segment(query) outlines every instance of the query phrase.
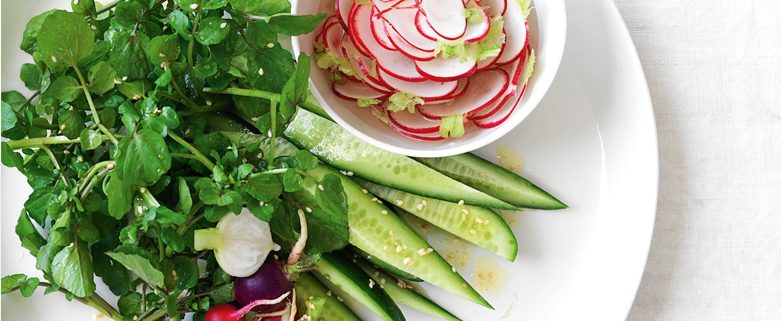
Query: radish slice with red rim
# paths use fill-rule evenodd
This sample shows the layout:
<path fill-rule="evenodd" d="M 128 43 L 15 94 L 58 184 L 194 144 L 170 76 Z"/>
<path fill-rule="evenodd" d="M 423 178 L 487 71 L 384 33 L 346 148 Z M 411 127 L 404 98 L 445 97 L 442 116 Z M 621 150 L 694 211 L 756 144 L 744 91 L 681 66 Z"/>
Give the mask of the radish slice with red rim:
<path fill-rule="evenodd" d="M 386 27 L 394 29 L 396 33 L 412 46 L 422 51 L 433 52 L 437 46 L 437 41 L 430 39 L 422 34 L 415 25 L 417 15 L 420 11 L 416 8 L 406 9 L 398 9 L 394 8 L 383 13 L 382 18 L 387 21 L 389 25 Z"/>
<path fill-rule="evenodd" d="M 484 108 L 501 99 L 507 88 L 510 83 L 510 78 L 506 71 L 499 69 L 491 69 L 476 74 L 470 77 L 470 84 L 463 95 L 449 103 L 430 106 L 426 105 L 418 106 L 418 111 L 427 118 L 432 119 L 438 119 L 450 115 L 458 114 L 475 113 L 480 111 Z"/>
<path fill-rule="evenodd" d="M 368 86 L 380 92 L 389 93 L 393 92 L 393 89 L 387 86 L 377 75 L 377 69 L 373 60 L 361 55 L 348 37 L 344 37 L 342 43 L 342 55 L 348 59 L 352 66 L 359 75 L 364 83 Z"/>
<path fill-rule="evenodd" d="M 522 98 L 525 91 L 526 86 L 525 84 L 520 91 L 514 95 L 507 96 L 502 105 L 494 110 L 489 115 L 478 118 L 472 118 L 472 122 L 478 127 L 483 128 L 493 128 L 500 125 L 506 121 L 518 106 Z"/>
<path fill-rule="evenodd" d="M 349 16 L 351 8 L 355 0 L 335 0 L 335 14 L 338 18 L 339 22 L 340 22 L 344 29 L 348 29 L 349 25 Z"/>
<path fill-rule="evenodd" d="M 501 54 L 495 64 L 504 64 L 510 62 L 523 55 L 523 50 L 528 46 L 529 37 L 528 26 L 520 6 L 517 1 L 508 1 L 508 6 L 504 18 L 505 43 Z"/>
<path fill-rule="evenodd" d="M 350 33 L 355 35 L 351 38 L 361 43 L 368 49 L 369 53 L 367 56 L 373 57 L 379 68 L 383 70 L 397 78 L 409 81 L 422 81 L 427 80 L 417 70 L 414 61 L 396 51 L 391 51 L 380 46 L 371 34 L 370 27 L 370 13 L 371 7 L 363 5 L 356 4 L 351 15 L 351 29 Z"/>
<path fill-rule="evenodd" d="M 420 134 L 414 133 L 407 131 L 402 128 L 397 126 L 392 122 L 390 125 L 392 129 L 393 129 L 401 135 L 412 139 L 424 141 L 440 141 L 446 139 L 437 132 L 435 133 L 424 134 Z"/>
<path fill-rule="evenodd" d="M 509 0 L 480 0 L 480 5 L 487 10 L 488 14 L 492 17 L 496 17 L 505 14 L 507 6 Z"/>
<path fill-rule="evenodd" d="M 327 18 L 321 25 L 317 34 L 315 37 L 315 42 L 324 43 L 324 36 L 327 29 L 332 25 L 338 23 L 338 18 L 334 15 L 332 15 Z"/>
<path fill-rule="evenodd" d="M 339 56 L 340 52 L 341 42 L 342 37 L 345 36 L 345 32 L 343 28 L 337 23 L 329 25 L 324 31 L 323 44 L 326 49 L 331 51 L 334 55 Z"/>
<path fill-rule="evenodd" d="M 336 82 L 332 83 L 332 89 L 334 94 L 344 99 L 356 101 L 359 99 L 377 99 L 387 97 L 387 94 L 375 90 L 361 82 L 347 80 L 342 83 Z"/>
<path fill-rule="evenodd" d="M 419 9 L 416 14 L 415 21 L 415 26 L 419 33 L 423 36 L 433 41 L 437 41 L 443 38 L 438 35 L 431 27 L 428 23 L 425 16 Z"/>
<path fill-rule="evenodd" d="M 457 80 L 471 75 L 476 71 L 477 63 L 473 57 L 473 55 L 469 55 L 465 60 L 460 57 L 452 57 L 444 58 L 440 56 L 428 61 L 416 61 L 415 63 L 418 72 L 428 79 L 438 81 L 448 81 Z"/>
<path fill-rule="evenodd" d="M 388 115 L 390 122 L 402 129 L 411 133 L 420 134 L 438 133 L 440 125 L 440 121 L 427 119 L 420 114 L 416 113 L 411 113 L 406 110 L 395 112 L 388 112 Z"/>
<path fill-rule="evenodd" d="M 454 93 L 458 86 L 458 81 L 441 82 L 428 80 L 420 82 L 411 82 L 399 79 L 387 73 L 381 69 L 378 73 L 380 79 L 386 83 L 391 87 L 403 92 L 408 93 L 423 98 L 437 98 L 446 97 Z"/>
<path fill-rule="evenodd" d="M 478 10 L 482 17 L 478 21 L 472 22 L 468 22 L 465 33 L 462 38 L 465 42 L 474 42 L 478 41 L 482 39 L 488 34 L 490 27 L 490 18 L 486 10 L 479 6 L 475 0 L 470 0 L 467 4 L 467 8 L 471 7 Z"/>
<path fill-rule="evenodd" d="M 454 92 L 447 96 L 442 97 L 428 98 L 423 98 L 425 103 L 431 105 L 435 105 L 447 103 L 456 99 L 460 97 L 465 93 L 467 88 L 468 88 L 470 83 L 469 78 L 465 78 L 458 81 L 458 86 Z"/>
<path fill-rule="evenodd" d="M 408 42 L 400 35 L 398 33 L 395 28 L 393 28 L 386 23 L 385 25 L 385 29 L 388 38 L 397 49 L 404 55 L 411 59 L 418 61 L 425 61 L 434 59 L 433 49 L 431 52 L 424 51 L 417 48 Z"/>
<path fill-rule="evenodd" d="M 422 0 L 419 5 L 424 14 L 429 24 L 436 33 L 443 38 L 449 40 L 456 40 L 462 37 L 465 33 L 467 24 L 463 12 L 465 8 L 463 0 Z"/>
<path fill-rule="evenodd" d="M 388 50 L 394 51 L 398 50 L 390 39 L 385 25 L 385 21 L 377 15 L 377 11 L 376 7 L 375 7 L 371 17 L 371 28 L 372 34 L 379 45 Z"/>
<path fill-rule="evenodd" d="M 499 55 L 479 61 L 477 67 L 477 71 L 481 71 L 492 67 L 495 66 L 496 61 L 498 60 L 504 50 L 505 43 L 502 43 L 502 46 Z"/>

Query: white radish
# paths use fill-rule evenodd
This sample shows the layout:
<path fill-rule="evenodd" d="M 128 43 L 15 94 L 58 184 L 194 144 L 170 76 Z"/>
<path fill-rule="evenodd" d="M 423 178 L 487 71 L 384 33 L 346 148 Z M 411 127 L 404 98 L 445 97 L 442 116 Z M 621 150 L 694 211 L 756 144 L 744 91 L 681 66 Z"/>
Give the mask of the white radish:
<path fill-rule="evenodd" d="M 464 34 L 466 30 L 466 19 L 464 15 L 464 2 L 461 0 L 421 0 L 419 5 L 426 17 L 429 24 L 438 35 L 449 40 L 455 40 L 461 38 Z"/>
<path fill-rule="evenodd" d="M 426 117 L 432 119 L 439 119 L 450 115 L 472 113 L 478 112 L 484 108 L 501 99 L 506 92 L 510 82 L 510 78 L 506 71 L 499 69 L 491 69 L 476 74 L 470 77 L 470 85 L 463 95 L 449 103 L 429 106 L 429 105 L 418 106 L 418 111 Z"/>
<path fill-rule="evenodd" d="M 504 64 L 510 62 L 523 55 L 523 49 L 527 47 L 529 38 L 528 28 L 523 11 L 517 1 L 508 1 L 508 4 L 506 12 L 504 16 L 504 30 L 506 37 L 504 47 L 501 54 L 495 64 Z"/>
<path fill-rule="evenodd" d="M 516 94 L 508 96 L 503 101 L 499 108 L 493 110 L 488 114 L 479 118 L 472 118 L 472 122 L 478 127 L 483 128 L 493 128 L 500 125 L 505 122 L 518 106 L 525 90 L 525 84 L 524 88 Z"/>
<path fill-rule="evenodd" d="M 431 27 L 422 11 L 417 11 L 415 19 L 415 26 L 419 33 L 423 36 L 431 40 L 436 41 L 444 39 L 438 35 Z"/>
<path fill-rule="evenodd" d="M 383 69 L 378 72 L 379 78 L 391 87 L 396 89 L 399 91 L 411 94 L 423 98 L 436 98 L 445 97 L 455 92 L 458 87 L 458 81 L 441 82 L 428 80 L 420 82 L 410 82 L 395 77 L 387 73 Z"/>

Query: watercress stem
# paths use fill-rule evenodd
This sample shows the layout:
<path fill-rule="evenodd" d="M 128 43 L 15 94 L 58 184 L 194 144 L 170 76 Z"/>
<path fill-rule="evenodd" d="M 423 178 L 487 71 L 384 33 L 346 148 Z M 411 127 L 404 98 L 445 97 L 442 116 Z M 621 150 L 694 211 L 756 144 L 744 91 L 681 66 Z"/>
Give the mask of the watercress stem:
<path fill-rule="evenodd" d="M 231 87 L 226 89 L 218 90 L 212 90 L 209 88 L 204 88 L 204 91 L 217 94 L 225 94 L 241 96 L 260 98 L 266 99 L 272 101 L 279 102 L 281 99 L 281 95 L 277 93 L 259 90 L 253 89 L 247 89 L 241 88 Z"/>
<path fill-rule="evenodd" d="M 10 148 L 15 150 L 27 148 L 40 148 L 47 145 L 52 145 L 71 144 L 80 142 L 79 138 L 74 139 L 70 139 L 64 136 L 49 136 L 51 137 L 28 138 L 29 139 L 16 140 L 10 141 L 7 143 Z M 102 137 L 103 141 L 109 140 L 109 137 Z"/>
<path fill-rule="evenodd" d="M 273 161 L 275 157 L 275 148 L 276 126 L 276 119 L 277 101 L 273 100 L 270 103 L 270 115 L 271 119 L 270 138 L 271 138 L 268 159 L 269 159 L 268 166 L 269 169 L 273 169 L 274 165 L 273 166 Z"/>
<path fill-rule="evenodd" d="M 61 178 L 66 186 L 71 187 L 71 186 L 64 174 L 57 159 L 50 149 L 44 145 L 40 145 L 40 149 L 44 151 L 51 160 L 54 166 L 58 171 Z"/>
<path fill-rule="evenodd" d="M 161 206 L 160 205 L 160 204 L 147 188 L 143 187 L 139 189 L 139 190 L 145 202 L 148 206 L 157 207 Z"/>
<path fill-rule="evenodd" d="M 103 161 L 92 166 L 87 173 L 87 174 L 81 181 L 78 186 L 78 193 L 82 193 L 86 187 L 90 185 L 90 182 L 94 176 L 95 176 L 102 170 L 109 167 L 109 170 L 113 170 L 117 164 L 113 161 Z"/>
<path fill-rule="evenodd" d="M 212 170 L 216 165 L 203 154 L 195 147 L 172 131 L 168 131 L 168 136 L 192 153 L 200 162 L 210 170 Z"/>
<path fill-rule="evenodd" d="M 92 116 L 94 123 L 97 124 L 102 133 L 107 136 L 114 145 L 118 144 L 118 140 L 116 138 L 106 127 L 101 124 L 99 117 L 90 93 L 88 87 L 86 80 L 83 75 L 83 74 L 78 66 L 74 64 L 72 66 L 76 73 L 79 79 L 82 88 L 86 97 Z"/>
<path fill-rule="evenodd" d="M 115 0 L 108 4 L 107 4 L 102 8 L 96 11 L 96 16 L 108 11 L 112 9 L 121 2 L 125 0 Z"/>
<path fill-rule="evenodd" d="M 101 297 L 97 293 L 93 293 L 90 297 L 87 298 L 88 305 L 90 305 L 89 302 L 93 302 L 96 306 L 92 306 L 105 314 L 112 319 L 119 321 L 120 320 L 124 320 L 120 313 Z"/>

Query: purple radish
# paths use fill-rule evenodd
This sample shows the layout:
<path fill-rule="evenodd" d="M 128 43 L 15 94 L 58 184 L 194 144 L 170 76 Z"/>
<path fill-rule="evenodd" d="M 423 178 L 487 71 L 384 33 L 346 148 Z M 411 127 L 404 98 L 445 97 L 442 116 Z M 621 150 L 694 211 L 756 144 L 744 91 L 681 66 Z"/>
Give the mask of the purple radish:
<path fill-rule="evenodd" d="M 270 300 L 259 300 L 253 301 L 239 309 L 230 304 L 221 304 L 211 307 L 206 314 L 204 320 L 207 321 L 240 321 L 247 312 L 258 306 L 264 305 L 275 304 L 282 302 L 286 299 L 290 292 L 288 291 L 274 299 Z"/>

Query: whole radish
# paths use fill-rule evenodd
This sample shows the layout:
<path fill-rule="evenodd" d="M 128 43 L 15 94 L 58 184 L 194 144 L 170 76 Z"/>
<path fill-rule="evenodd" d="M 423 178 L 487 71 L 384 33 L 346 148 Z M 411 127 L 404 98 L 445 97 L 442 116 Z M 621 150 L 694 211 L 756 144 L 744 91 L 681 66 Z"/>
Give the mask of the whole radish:
<path fill-rule="evenodd" d="M 288 273 L 285 271 L 283 263 L 276 260 L 272 257 L 269 257 L 254 274 L 246 277 L 238 277 L 234 279 L 234 297 L 237 302 L 242 305 L 246 305 L 257 300 L 266 300 L 275 298 L 291 290 L 292 283 L 288 277 Z M 262 305 L 254 307 L 252 311 L 261 312 L 271 312 L 278 311 L 285 308 L 286 302 L 281 302 L 273 305 Z"/>
<path fill-rule="evenodd" d="M 204 320 L 207 321 L 240 321 L 244 315 L 255 307 L 261 305 L 268 305 L 277 304 L 284 301 L 291 292 L 287 292 L 273 300 L 259 300 L 253 301 L 239 309 L 230 304 L 221 304 L 211 307 L 206 314 Z"/>

